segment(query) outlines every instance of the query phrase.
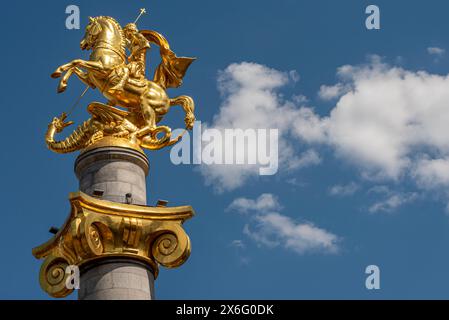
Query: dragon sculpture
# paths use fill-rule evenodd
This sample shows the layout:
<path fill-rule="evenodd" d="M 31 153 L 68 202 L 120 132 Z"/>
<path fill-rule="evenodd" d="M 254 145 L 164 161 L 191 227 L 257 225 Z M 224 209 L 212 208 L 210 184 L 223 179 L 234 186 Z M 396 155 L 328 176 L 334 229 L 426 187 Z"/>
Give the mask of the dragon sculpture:
<path fill-rule="evenodd" d="M 89 61 L 76 59 L 57 68 L 51 77 L 60 79 L 58 93 L 65 91 L 69 77 L 74 74 L 84 83 L 93 89 L 97 88 L 108 100 L 107 104 L 96 102 L 89 104 L 88 108 L 91 118 L 79 125 L 77 129 L 62 141 L 55 140 L 55 135 L 74 122 L 67 120 L 66 113 L 52 119 L 46 134 L 46 143 L 50 150 L 59 153 L 66 153 L 82 150 L 108 136 L 124 139 L 141 147 L 152 150 L 160 149 L 178 142 L 181 137 L 171 138 L 171 128 L 157 125 L 172 106 L 180 105 L 184 109 L 186 130 L 192 129 L 195 120 L 193 99 L 185 95 L 170 99 L 165 89 L 179 87 L 188 68 L 195 58 L 177 57 L 171 49 L 166 39 L 156 31 L 146 30 L 138 31 L 134 22 L 122 28 L 115 19 L 105 16 L 90 18 L 90 20 L 80 46 L 82 50 L 92 50 Z M 156 70 L 152 81 L 145 78 L 146 51 L 150 48 L 150 42 L 160 47 L 161 62 Z M 126 55 L 128 48 L 130 55 Z"/>

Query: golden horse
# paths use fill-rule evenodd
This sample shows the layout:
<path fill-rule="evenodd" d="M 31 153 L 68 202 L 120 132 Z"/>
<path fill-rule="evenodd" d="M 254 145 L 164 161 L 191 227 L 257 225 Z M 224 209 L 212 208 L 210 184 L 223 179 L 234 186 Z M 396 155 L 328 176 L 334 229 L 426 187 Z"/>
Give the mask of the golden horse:
<path fill-rule="evenodd" d="M 111 17 L 101 16 L 90 19 L 84 37 L 80 43 L 81 50 L 92 50 L 89 61 L 77 59 L 58 67 L 52 75 L 53 78 L 61 78 L 58 88 L 59 93 L 66 89 L 68 80 L 72 74 L 77 75 L 80 80 L 92 88 L 98 88 L 108 100 L 108 105 L 122 107 L 128 110 L 127 120 L 131 122 L 138 130 L 130 133 L 130 141 L 137 142 L 143 147 L 150 149 L 155 149 L 172 144 L 178 140 L 170 140 L 171 129 L 165 126 L 156 126 L 172 105 L 180 105 L 184 109 L 186 129 L 191 129 L 195 120 L 193 100 L 187 96 L 180 96 L 173 99 L 169 98 L 165 89 L 171 87 L 179 87 L 182 83 L 182 79 L 189 66 L 196 58 L 178 57 L 171 51 L 167 41 L 164 37 L 155 31 L 145 30 L 140 31 L 149 41 L 159 46 L 162 60 L 155 73 L 153 81 L 145 79 L 141 80 L 129 78 L 122 90 L 116 90 L 112 88 L 119 82 L 123 68 L 126 68 L 126 41 L 123 30 L 117 21 Z M 58 132 L 71 123 L 66 123 L 65 116 L 60 118 L 57 125 Z M 162 138 L 158 137 L 159 133 L 163 133 Z"/>

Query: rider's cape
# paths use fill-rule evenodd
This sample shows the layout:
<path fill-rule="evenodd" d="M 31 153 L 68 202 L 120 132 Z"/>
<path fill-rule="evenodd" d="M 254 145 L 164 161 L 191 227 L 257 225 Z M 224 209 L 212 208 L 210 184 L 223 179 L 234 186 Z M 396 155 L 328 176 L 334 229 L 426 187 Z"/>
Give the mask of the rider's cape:
<path fill-rule="evenodd" d="M 162 60 L 155 72 L 153 81 L 166 88 L 173 88 L 178 87 L 182 84 L 182 80 L 190 64 L 197 58 L 181 57 L 177 57 L 173 51 L 171 51 L 167 40 L 162 35 L 155 31 L 149 30 L 141 30 L 140 33 L 150 42 L 154 43 L 160 47 L 160 53 Z"/>

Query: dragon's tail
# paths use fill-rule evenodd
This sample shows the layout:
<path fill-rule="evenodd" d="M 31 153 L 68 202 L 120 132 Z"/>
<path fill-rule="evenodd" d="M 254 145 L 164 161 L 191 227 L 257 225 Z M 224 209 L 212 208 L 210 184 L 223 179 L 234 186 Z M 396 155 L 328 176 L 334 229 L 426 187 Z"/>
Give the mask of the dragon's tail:
<path fill-rule="evenodd" d="M 46 143 L 49 149 L 57 153 L 69 153 L 78 150 L 83 149 L 90 138 L 89 130 L 91 119 L 81 123 L 75 131 L 62 141 L 55 141 L 54 138 L 55 134 L 58 132 L 57 128 L 53 122 L 49 124 L 48 129 L 46 135 Z"/>

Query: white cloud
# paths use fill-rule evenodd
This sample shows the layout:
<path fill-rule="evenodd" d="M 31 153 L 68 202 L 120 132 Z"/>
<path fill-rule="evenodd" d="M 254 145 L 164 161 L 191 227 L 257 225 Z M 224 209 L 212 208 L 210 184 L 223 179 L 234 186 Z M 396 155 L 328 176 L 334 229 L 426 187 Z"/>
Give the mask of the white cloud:
<path fill-rule="evenodd" d="M 292 96 L 292 101 L 297 104 L 301 105 L 308 102 L 309 100 L 306 96 L 299 94 L 295 95 Z"/>
<path fill-rule="evenodd" d="M 332 186 L 329 190 L 329 194 L 333 196 L 348 196 L 352 195 L 359 190 L 359 185 L 354 182 L 350 183 L 345 185 L 336 185 Z"/>
<path fill-rule="evenodd" d="M 434 189 L 440 187 L 449 187 L 449 158 L 441 158 L 439 159 L 422 159 L 417 162 L 413 173 L 418 182 L 421 187 L 429 189 Z"/>
<path fill-rule="evenodd" d="M 250 228 L 247 224 L 244 229 L 244 233 L 254 240 L 257 244 L 269 247 L 275 247 L 280 245 L 299 254 L 303 254 L 310 251 L 322 251 L 331 253 L 335 253 L 339 250 L 337 245 L 338 239 L 334 234 L 330 233 L 323 229 L 317 227 L 310 223 L 296 223 L 289 217 L 276 213 L 271 213 L 264 215 L 259 215 L 255 218 L 257 223 L 254 230 L 250 230 Z"/>
<path fill-rule="evenodd" d="M 295 82 L 298 82 L 300 80 L 300 76 L 298 72 L 295 70 L 291 70 L 289 73 L 290 78 Z"/>
<path fill-rule="evenodd" d="M 429 47 L 428 46 L 427 51 L 430 55 L 441 56 L 445 54 L 445 49 L 444 49 L 437 47 Z"/>
<path fill-rule="evenodd" d="M 250 199 L 242 197 L 236 199 L 228 206 L 227 211 L 236 211 L 240 213 L 244 213 L 245 214 L 252 211 L 258 213 L 263 213 L 275 210 L 279 210 L 282 208 L 278 201 L 277 197 L 274 194 L 265 193 L 260 195 L 257 199 Z"/>
<path fill-rule="evenodd" d="M 288 216 L 280 214 L 275 210 L 280 210 L 280 205 L 277 200 L 277 197 L 271 194 L 263 194 L 256 199 L 240 198 L 234 200 L 229 206 L 227 210 L 234 210 L 241 213 L 255 212 L 250 218 L 251 223 L 244 226 L 243 233 L 253 240 L 257 245 L 271 248 L 282 246 L 295 252 L 301 254 L 311 251 L 319 251 L 333 253 L 338 252 L 338 244 L 339 238 L 335 235 L 323 229 L 317 227 L 310 222 L 298 223 Z"/>
<path fill-rule="evenodd" d="M 409 192 L 411 193 L 393 193 L 389 194 L 386 198 L 371 205 L 367 210 L 372 213 L 383 212 L 392 212 L 402 205 L 412 202 L 417 198 L 417 193 Z"/>
<path fill-rule="evenodd" d="M 369 64 L 358 66 L 343 66 L 337 70 L 341 82 L 337 85 L 353 88 L 340 98 L 328 116 L 321 117 L 309 109 L 308 119 L 313 119 L 308 123 L 314 130 L 296 131 L 297 135 L 301 140 L 312 144 L 321 143 L 331 146 L 339 157 L 359 167 L 366 178 L 396 181 L 405 177 L 415 180 L 420 187 L 431 188 L 440 185 L 449 186 L 449 138 L 449 81 L 449 77 L 429 73 L 422 71 L 414 72 L 382 63 L 379 57 L 373 57 Z M 399 202 L 393 198 L 389 203 Z"/>
<path fill-rule="evenodd" d="M 291 122 L 291 129 L 295 137 L 300 137 L 302 141 L 314 143 L 321 142 L 326 142 L 328 138 L 327 133 L 327 129 L 329 125 L 327 118 L 322 118 L 314 112 L 314 109 L 309 107 L 302 107 L 293 113 L 288 116 Z"/>
<path fill-rule="evenodd" d="M 298 179 L 297 177 L 291 177 L 293 178 L 288 178 L 285 182 L 294 187 L 300 187 L 302 188 L 307 186 L 307 183 Z"/>
<path fill-rule="evenodd" d="M 292 158 L 287 167 L 290 170 L 297 169 L 310 166 L 312 165 L 316 165 L 320 164 L 322 160 L 321 159 L 319 155 L 315 150 L 310 149 L 305 151 L 300 155 Z"/>
<path fill-rule="evenodd" d="M 250 178 L 258 175 L 258 170 L 255 166 L 247 165 L 218 165 L 215 164 L 211 165 L 202 165 L 199 167 L 199 171 L 205 180 L 205 184 L 208 186 L 212 186 L 214 190 L 219 193 L 236 189 L 243 186 Z"/>
<path fill-rule="evenodd" d="M 347 87 L 340 83 L 337 84 L 332 86 L 321 85 L 318 95 L 321 99 L 326 100 L 331 100 L 339 97 L 346 93 L 346 92 L 350 90 L 351 89 Z"/>
<path fill-rule="evenodd" d="M 384 185 L 377 185 L 370 188 L 367 193 L 370 194 L 370 193 L 383 194 L 390 194 L 391 192 L 390 188 L 388 186 Z"/>
<path fill-rule="evenodd" d="M 414 201 L 418 198 L 418 192 L 405 192 L 393 190 L 389 187 L 385 185 L 376 185 L 368 190 L 367 194 L 376 194 L 380 196 L 380 200 L 375 201 L 374 203 L 369 206 L 368 210 L 370 213 L 385 212 L 389 213 L 394 211 L 403 205 L 410 203 Z"/>
<path fill-rule="evenodd" d="M 340 161 L 345 161 L 359 170 L 363 178 L 373 181 L 396 182 L 408 179 L 424 190 L 441 190 L 449 186 L 449 75 L 432 74 L 424 71 L 412 71 L 384 63 L 380 57 L 372 56 L 368 63 L 358 66 L 346 65 L 337 69 L 338 82 L 334 85 L 338 94 L 323 94 L 327 89 L 320 88 L 323 97 L 337 96 L 337 101 L 328 115 L 321 115 L 312 107 L 305 105 L 307 99 L 300 95 L 287 100 L 279 92 L 292 80 L 288 72 L 282 72 L 254 63 L 232 64 L 220 74 L 219 85 L 224 101 L 211 126 L 222 128 L 228 127 L 249 128 L 280 128 L 280 158 L 279 169 L 286 171 L 320 163 L 322 157 L 317 153 L 318 147 L 327 146 L 333 150 Z M 247 166 L 202 166 L 201 171 L 209 184 L 218 185 L 224 190 L 231 190 L 242 186 L 249 179 L 257 174 L 257 170 Z M 402 202 L 392 199 L 389 203 Z"/>
<path fill-rule="evenodd" d="M 279 91 L 283 86 L 299 80 L 299 76 L 295 71 L 281 72 L 256 63 L 241 62 L 229 65 L 225 70 L 219 73 L 218 86 L 223 100 L 218 113 L 208 127 L 223 130 L 227 128 L 252 129 L 279 129 L 279 170 L 295 170 L 320 163 L 320 158 L 314 149 L 305 149 L 299 152 L 289 137 L 296 129 L 294 120 L 302 118 L 301 114 L 308 111 L 297 108 L 297 104 L 301 104 L 307 101 L 304 96 L 298 95 L 292 97 L 291 101 L 283 99 Z M 201 165 L 200 171 L 208 185 L 213 185 L 218 192 L 239 188 L 252 177 L 259 175 L 258 165 Z M 227 146 L 223 145 L 224 153 Z"/>
<path fill-rule="evenodd" d="M 246 266 L 250 264 L 251 259 L 246 255 L 245 251 L 246 247 L 245 243 L 241 240 L 240 239 L 236 239 L 231 242 L 230 246 L 234 248 L 236 254 L 239 262 L 239 264 Z"/>
<path fill-rule="evenodd" d="M 243 241 L 238 239 L 231 241 L 231 246 L 236 248 L 243 249 L 245 248 L 245 245 Z"/>

